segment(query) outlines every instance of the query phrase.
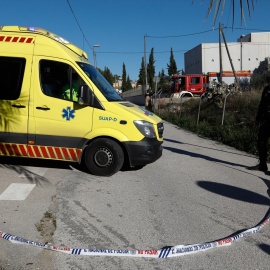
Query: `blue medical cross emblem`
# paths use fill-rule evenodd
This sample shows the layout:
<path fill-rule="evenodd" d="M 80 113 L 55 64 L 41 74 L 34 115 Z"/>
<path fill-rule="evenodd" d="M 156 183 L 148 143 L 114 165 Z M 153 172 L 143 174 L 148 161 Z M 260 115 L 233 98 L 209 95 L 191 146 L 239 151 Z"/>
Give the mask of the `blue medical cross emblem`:
<path fill-rule="evenodd" d="M 62 116 L 64 119 L 65 117 L 67 121 L 70 121 L 71 117 L 72 119 L 76 117 L 74 115 L 75 111 L 72 109 L 70 108 L 72 107 L 67 107 L 67 109 L 64 108 L 62 111 L 63 112 Z"/>

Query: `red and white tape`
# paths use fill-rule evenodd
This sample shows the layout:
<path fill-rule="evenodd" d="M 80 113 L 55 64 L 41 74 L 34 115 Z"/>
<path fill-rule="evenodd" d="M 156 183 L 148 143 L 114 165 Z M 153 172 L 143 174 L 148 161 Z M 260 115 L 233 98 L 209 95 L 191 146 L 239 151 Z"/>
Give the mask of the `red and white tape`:
<path fill-rule="evenodd" d="M 258 225 L 233 236 L 220 240 L 207 243 L 191 245 L 181 245 L 170 247 L 163 248 L 158 250 L 124 250 L 102 249 L 83 249 L 65 248 L 61 248 L 27 240 L 22 238 L 5 233 L 0 231 L 0 237 L 7 240 L 11 241 L 12 243 L 30 245 L 60 252 L 68 254 L 83 255 L 94 256 L 121 256 L 140 257 L 163 258 L 175 257 L 178 256 L 185 255 L 207 250 L 218 247 L 222 247 L 231 245 L 237 241 L 241 238 L 251 235 L 261 230 L 270 220 L 270 215 L 268 215 L 266 219 Z"/>

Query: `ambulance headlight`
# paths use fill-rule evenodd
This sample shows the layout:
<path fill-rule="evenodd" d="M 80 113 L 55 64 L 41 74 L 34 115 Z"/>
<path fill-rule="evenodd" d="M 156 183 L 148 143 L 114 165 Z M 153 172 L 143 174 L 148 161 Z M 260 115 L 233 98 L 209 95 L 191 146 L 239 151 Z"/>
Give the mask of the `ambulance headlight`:
<path fill-rule="evenodd" d="M 141 120 L 137 120 L 139 121 L 134 121 L 134 123 L 137 128 L 145 137 L 150 138 L 156 138 L 156 136 L 153 124 L 149 122 Z"/>

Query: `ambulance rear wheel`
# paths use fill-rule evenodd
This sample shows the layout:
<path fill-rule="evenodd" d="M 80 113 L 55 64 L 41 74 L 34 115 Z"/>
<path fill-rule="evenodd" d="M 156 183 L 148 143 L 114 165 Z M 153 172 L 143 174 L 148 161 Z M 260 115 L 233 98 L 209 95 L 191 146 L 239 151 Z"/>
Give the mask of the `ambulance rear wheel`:
<path fill-rule="evenodd" d="M 100 176 L 110 176 L 118 172 L 122 168 L 124 161 L 124 153 L 120 145 L 116 142 L 110 139 L 106 138 L 100 138 L 91 142 L 86 149 L 85 154 L 85 163 L 88 169 L 92 174 Z"/>

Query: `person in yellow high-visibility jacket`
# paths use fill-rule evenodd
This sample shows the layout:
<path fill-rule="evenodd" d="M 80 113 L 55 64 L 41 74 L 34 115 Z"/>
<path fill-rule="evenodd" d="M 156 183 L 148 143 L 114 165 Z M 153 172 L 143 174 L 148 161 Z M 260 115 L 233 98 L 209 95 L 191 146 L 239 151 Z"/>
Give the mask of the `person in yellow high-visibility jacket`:
<path fill-rule="evenodd" d="M 73 80 L 72 85 L 72 100 L 76 102 L 78 101 L 78 91 L 79 87 L 77 85 L 77 81 L 75 80 Z M 67 100 L 71 100 L 70 93 L 70 85 L 66 84 L 63 88 L 63 98 Z"/>

